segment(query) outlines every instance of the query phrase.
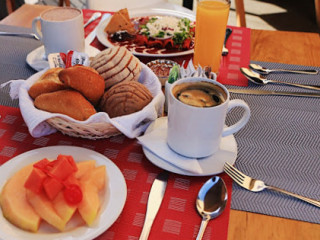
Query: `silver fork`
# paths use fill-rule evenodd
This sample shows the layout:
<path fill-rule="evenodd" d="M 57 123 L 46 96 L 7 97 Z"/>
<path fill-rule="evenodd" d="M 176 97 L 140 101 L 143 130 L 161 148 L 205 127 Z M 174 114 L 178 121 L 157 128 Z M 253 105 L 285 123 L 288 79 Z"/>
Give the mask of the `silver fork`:
<path fill-rule="evenodd" d="M 252 178 L 246 175 L 228 163 L 225 163 L 224 167 L 224 171 L 238 184 L 244 188 L 250 191 L 257 192 L 259 192 L 265 189 L 268 189 L 280 192 L 299 199 L 314 205 L 318 207 L 320 207 L 320 201 L 319 201 L 309 198 L 293 193 L 287 191 L 279 188 L 277 187 L 266 185 L 263 181 Z"/>

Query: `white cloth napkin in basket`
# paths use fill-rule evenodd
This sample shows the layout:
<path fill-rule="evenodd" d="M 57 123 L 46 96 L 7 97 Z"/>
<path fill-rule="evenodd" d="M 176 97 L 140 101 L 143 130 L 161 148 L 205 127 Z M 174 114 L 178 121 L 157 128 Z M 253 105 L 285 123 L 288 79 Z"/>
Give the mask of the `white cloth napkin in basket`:
<path fill-rule="evenodd" d="M 139 78 L 139 82 L 145 85 L 150 91 L 152 93 L 153 99 L 147 106 L 140 111 L 132 114 L 113 118 L 109 118 L 108 114 L 104 112 L 98 112 L 85 121 L 78 121 L 65 115 L 46 112 L 35 108 L 33 101 L 28 94 L 28 91 L 32 84 L 39 79 L 39 77 L 47 70 L 44 70 L 33 75 L 28 80 L 13 80 L 1 85 L 2 87 L 10 83 L 10 95 L 13 100 L 19 98 L 19 104 L 22 115 L 28 127 L 30 134 L 34 137 L 39 137 L 51 134 L 57 131 L 57 130 L 47 123 L 45 120 L 56 117 L 60 117 L 74 122 L 83 124 L 98 123 L 110 123 L 129 138 L 135 138 L 145 131 L 150 122 L 162 115 L 164 100 L 164 95 L 161 88 L 161 85 L 156 75 L 145 65 L 142 63 L 142 70 Z"/>

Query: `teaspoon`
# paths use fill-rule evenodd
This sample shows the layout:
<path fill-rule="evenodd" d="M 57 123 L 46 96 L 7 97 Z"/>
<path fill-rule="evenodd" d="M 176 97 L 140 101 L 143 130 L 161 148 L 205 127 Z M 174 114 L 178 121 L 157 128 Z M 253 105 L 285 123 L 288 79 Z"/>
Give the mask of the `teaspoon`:
<path fill-rule="evenodd" d="M 222 56 L 227 56 L 229 52 L 229 51 L 226 47 L 226 45 L 227 41 L 230 36 L 232 32 L 232 29 L 231 28 L 227 28 L 226 31 L 225 39 L 224 41 L 222 53 Z"/>
<path fill-rule="evenodd" d="M 304 85 L 302 84 L 290 83 L 279 81 L 272 80 L 268 79 L 261 75 L 252 71 L 249 69 L 243 67 L 239 69 L 250 81 L 256 84 L 263 85 L 265 85 L 269 83 L 279 84 L 283 84 L 285 85 L 298 87 L 306 89 L 316 90 L 320 91 L 320 86 Z"/>
<path fill-rule="evenodd" d="M 90 24 L 92 22 L 101 16 L 101 12 L 95 12 L 90 18 L 84 25 L 84 28 Z"/>
<path fill-rule="evenodd" d="M 279 69 L 269 69 L 265 68 L 260 65 L 256 64 L 249 64 L 250 69 L 251 69 L 261 74 L 269 74 L 271 72 L 287 72 L 292 73 L 305 74 L 309 74 L 313 75 L 318 74 L 318 71 L 316 70 L 297 70 Z"/>
<path fill-rule="evenodd" d="M 224 211 L 228 198 L 227 189 L 223 179 L 217 176 L 214 176 L 205 183 L 200 190 L 196 202 L 196 206 L 198 213 L 202 216 L 202 220 L 198 235 L 196 240 L 201 240 L 204 234 L 206 226 L 210 220 L 217 217 Z"/>

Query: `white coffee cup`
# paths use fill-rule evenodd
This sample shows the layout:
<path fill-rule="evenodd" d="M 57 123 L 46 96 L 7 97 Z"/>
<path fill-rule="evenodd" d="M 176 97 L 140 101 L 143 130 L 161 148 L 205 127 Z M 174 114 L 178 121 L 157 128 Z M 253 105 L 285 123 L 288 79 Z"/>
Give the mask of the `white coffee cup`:
<path fill-rule="evenodd" d="M 216 152 L 219 148 L 221 138 L 232 134 L 236 132 L 246 125 L 250 117 L 250 110 L 248 105 L 242 100 L 238 99 L 230 100 L 230 95 L 226 87 L 216 81 L 205 78 L 183 78 L 172 84 L 169 94 L 168 111 L 168 133 L 167 142 L 170 148 L 176 152 L 187 157 L 197 158 L 206 157 Z M 188 84 L 198 83 L 200 82 L 207 82 L 214 87 L 212 88 L 217 89 L 222 98 L 224 99 L 221 104 L 210 107 L 197 107 L 185 104 L 176 98 L 173 93 L 176 86 L 187 83 Z M 226 115 L 231 109 L 236 107 L 240 107 L 244 109 L 243 117 L 239 121 L 228 127 L 225 124 Z"/>
<path fill-rule="evenodd" d="M 75 8 L 67 7 L 56 7 L 42 12 L 40 16 L 34 19 L 32 23 L 33 32 L 37 35 L 44 45 L 46 58 L 50 53 L 66 52 L 72 50 L 80 52 L 84 52 L 85 45 L 84 40 L 84 34 L 83 15 L 81 10 Z M 40 31 L 38 21 L 41 25 L 41 29 Z"/>

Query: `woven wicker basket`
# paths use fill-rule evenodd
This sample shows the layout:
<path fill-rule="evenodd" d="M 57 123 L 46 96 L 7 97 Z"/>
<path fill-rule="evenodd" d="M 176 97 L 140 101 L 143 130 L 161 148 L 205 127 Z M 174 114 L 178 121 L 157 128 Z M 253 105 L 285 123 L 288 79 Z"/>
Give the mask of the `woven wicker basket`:
<path fill-rule="evenodd" d="M 57 117 L 49 119 L 46 121 L 52 126 L 64 134 L 67 135 L 74 137 L 78 137 L 96 140 L 96 139 L 100 139 L 107 138 L 121 134 L 121 132 L 111 124 L 109 123 L 96 123 L 86 124 L 86 125 L 74 122 L 69 121 L 65 119 Z"/>
<path fill-rule="evenodd" d="M 138 81 L 148 87 L 154 97 L 150 103 L 141 110 L 129 115 L 120 116 L 119 118 L 111 119 L 108 117 L 106 113 L 99 113 L 92 115 L 88 121 L 78 121 L 63 115 L 56 113 L 51 113 L 39 110 L 35 107 L 33 102 L 28 93 L 30 86 L 47 70 L 44 70 L 33 75 L 25 81 L 16 86 L 16 90 L 19 91 L 19 104 L 23 118 L 24 118 L 32 136 L 37 137 L 45 136 L 53 131 L 52 127 L 66 135 L 74 137 L 79 137 L 89 139 L 102 139 L 107 138 L 121 134 L 124 134 L 132 139 L 144 131 L 146 125 L 162 114 L 164 98 L 159 80 L 149 67 L 142 63 L 142 70 Z M 44 120 L 48 124 L 42 124 Z"/>

